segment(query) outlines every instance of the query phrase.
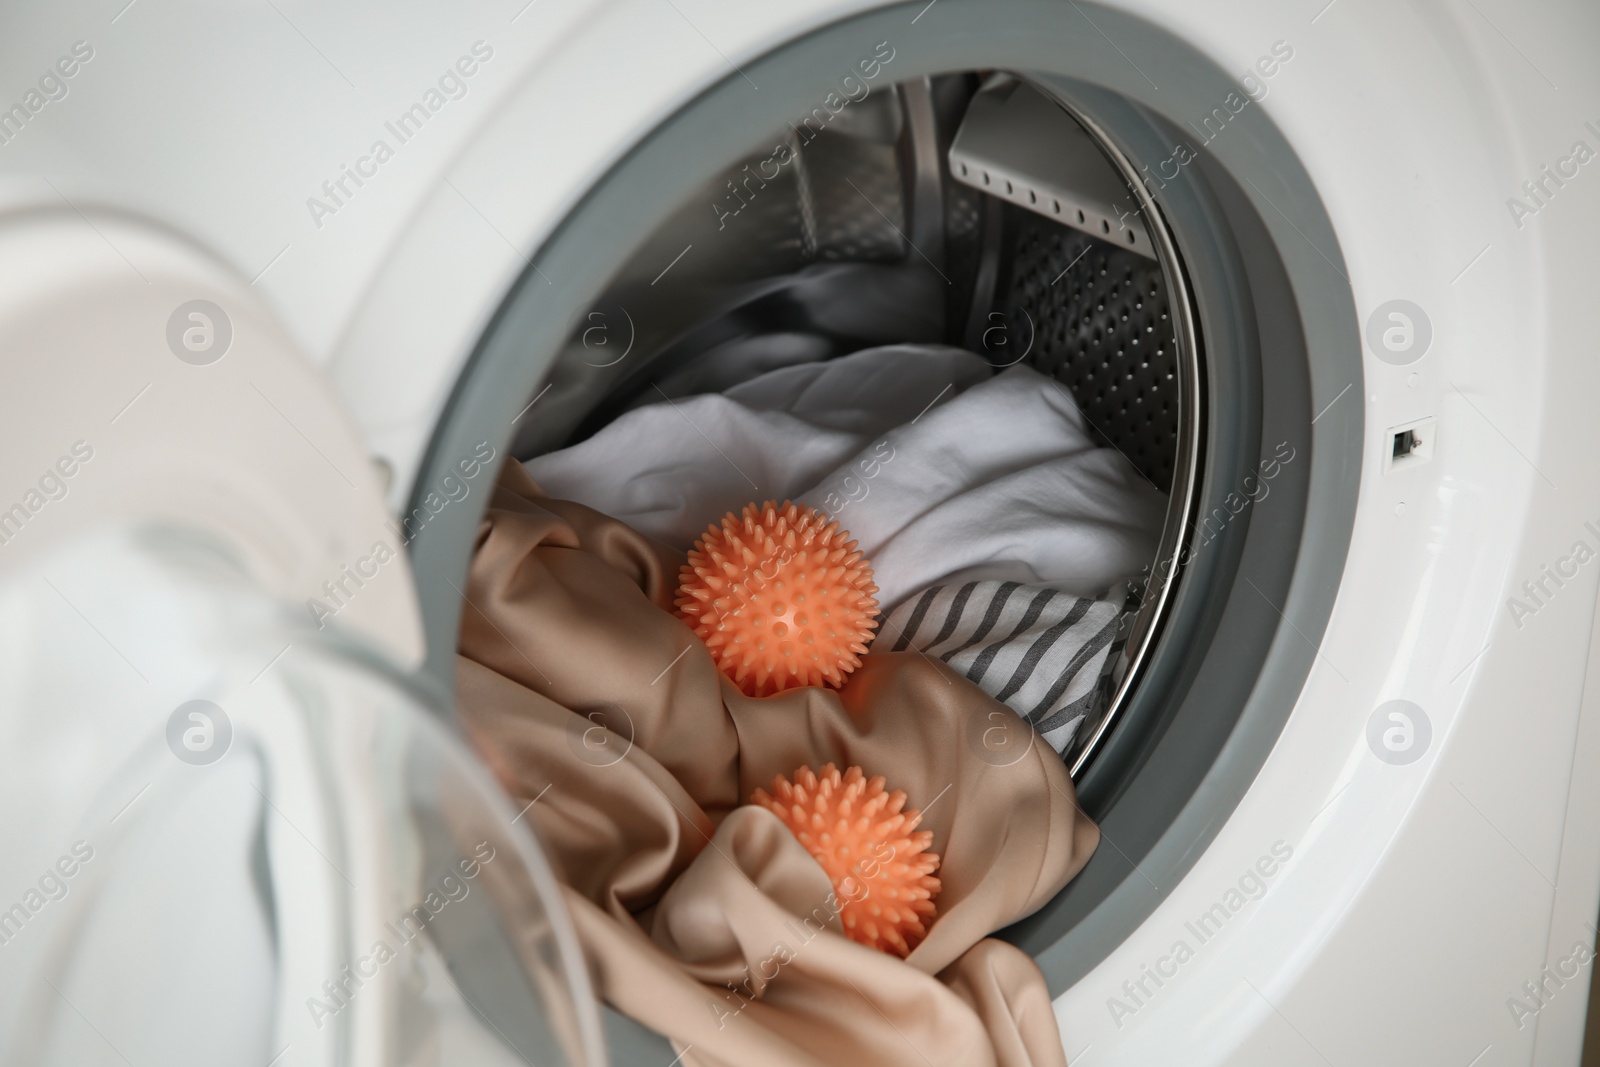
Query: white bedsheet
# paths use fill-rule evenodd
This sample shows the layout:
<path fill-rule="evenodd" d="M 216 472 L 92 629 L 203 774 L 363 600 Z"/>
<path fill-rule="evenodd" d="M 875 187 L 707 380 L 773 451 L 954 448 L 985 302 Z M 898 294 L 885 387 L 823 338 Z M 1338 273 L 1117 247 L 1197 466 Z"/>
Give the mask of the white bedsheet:
<path fill-rule="evenodd" d="M 720 393 L 660 402 L 629 410 L 585 442 L 530 460 L 525 466 L 546 493 L 588 505 L 680 550 L 688 550 L 713 522 L 753 501 L 797 499 L 889 429 L 911 421 L 943 391 L 946 398 L 990 376 L 988 365 L 969 352 L 940 346 L 895 346 L 868 350 L 835 360 L 782 368 Z"/>
<path fill-rule="evenodd" d="M 775 370 L 722 393 L 654 403 L 629 411 L 581 444 L 528 461 L 528 471 L 547 493 L 589 505 L 683 551 L 724 514 L 753 501 L 794 499 L 830 514 L 856 539 L 875 571 L 883 622 L 876 648 L 911 647 L 942 657 L 1036 725 L 1058 751 L 1070 740 L 1110 646 L 1122 582 L 1139 574 L 1154 556 L 1167 500 L 1115 449 L 1098 447 L 1067 389 L 1023 365 L 995 374 L 981 358 L 953 347 L 900 345 Z M 1028 604 L 1045 606 L 1027 618 Z"/>

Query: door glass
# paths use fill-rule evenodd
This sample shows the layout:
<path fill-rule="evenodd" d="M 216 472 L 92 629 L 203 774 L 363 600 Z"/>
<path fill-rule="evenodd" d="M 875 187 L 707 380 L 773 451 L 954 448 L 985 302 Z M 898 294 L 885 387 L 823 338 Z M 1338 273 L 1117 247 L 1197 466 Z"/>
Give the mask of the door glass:
<path fill-rule="evenodd" d="M 521 817 L 406 686 L 360 649 L 316 628 L 305 608 L 264 598 L 226 549 L 196 534 L 171 528 L 129 528 L 66 546 L 0 582 L 0 833 L 0 1065 L 90 1065 L 583 1064 L 603 1061 L 596 1008 L 559 890 Z"/>

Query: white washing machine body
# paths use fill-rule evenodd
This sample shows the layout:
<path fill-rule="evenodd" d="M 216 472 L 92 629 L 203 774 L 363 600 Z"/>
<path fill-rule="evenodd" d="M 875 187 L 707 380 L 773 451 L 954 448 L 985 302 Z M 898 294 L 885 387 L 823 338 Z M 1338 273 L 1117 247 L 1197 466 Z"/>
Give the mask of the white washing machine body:
<path fill-rule="evenodd" d="M 1191 55 L 1261 88 L 1250 100 L 1309 175 L 1330 230 L 1312 229 L 1271 183 L 1242 185 L 1273 239 L 1347 286 L 1356 314 L 1342 342 L 1360 362 L 1310 369 L 1317 433 L 1356 407 L 1361 446 L 1339 454 L 1357 501 L 1335 586 L 1297 582 L 1272 610 L 1291 621 L 1301 600 L 1327 600 L 1325 629 L 1276 635 L 1313 653 L 1281 727 L 1226 816 L 1197 839 L 1173 881 L 1142 865 L 1089 918 L 1116 933 L 1054 1001 L 1071 1062 L 1569 1064 L 1578 1060 L 1600 897 L 1600 693 L 1591 682 L 1600 536 L 1600 423 L 1586 411 L 1600 384 L 1590 316 L 1600 218 L 1600 71 L 1591 61 L 1600 15 L 1583 5 L 1306 5 L 1140 3 L 1032 5 L 1029 18 L 1053 19 L 1096 46 L 1090 78 L 1196 132 L 1224 168 L 1261 146 L 1201 131 L 1212 101 L 1184 98 L 1180 65 Z M 859 18 L 865 47 L 888 40 L 908 77 L 960 53 L 958 0 L 900 7 L 821 1 L 766 7 L 706 2 L 510 3 L 465 12 L 426 5 L 171 8 L 147 1 L 90 12 L 8 12 L 0 51 L 28 117 L 0 129 L 0 244 L 48 215 L 83 258 L 137 286 L 152 248 L 136 234 L 161 229 L 210 255 L 220 292 L 270 312 L 323 379 L 306 387 L 349 415 L 369 465 L 349 449 L 331 462 L 367 500 L 362 517 L 327 521 L 353 544 L 382 524 L 376 493 L 396 515 L 429 489 L 430 451 L 490 328 L 520 281 L 561 287 L 542 257 L 604 178 L 715 86 L 747 91 L 750 109 L 782 115 L 756 70 L 806 37 Z M 50 419 L 7 433 L 20 477 L 55 460 L 54 427 L 136 396 L 108 345 L 73 380 L 51 384 Z M 419 620 L 401 563 L 392 593 L 352 599 L 346 622 L 414 663 Z M 347 544 L 321 559 L 310 544 L 290 547 L 285 572 L 336 573 Z M 973 56 L 968 66 L 1004 66 L 1004 47 L 1029 48 L 1026 20 Z M 289 448 L 227 458 L 225 470 L 287 470 Z M 35 370 L 17 355 L 5 410 L 18 411 Z M 1426 449 L 1395 459 L 1395 433 L 1426 426 Z M 275 593 L 314 599 L 316 584 L 284 577 Z M 336 494 L 294 504 L 299 516 L 337 510 Z"/>

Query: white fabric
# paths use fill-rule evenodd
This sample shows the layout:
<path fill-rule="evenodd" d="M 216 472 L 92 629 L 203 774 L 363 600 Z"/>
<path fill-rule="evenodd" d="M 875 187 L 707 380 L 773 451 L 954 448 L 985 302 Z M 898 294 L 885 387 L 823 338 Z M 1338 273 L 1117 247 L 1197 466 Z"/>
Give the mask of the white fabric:
<path fill-rule="evenodd" d="M 905 345 L 871 349 L 838 359 L 780 369 L 721 393 L 660 402 L 626 412 L 585 442 L 529 460 L 526 468 L 546 493 L 588 505 L 680 550 L 688 550 L 713 522 L 753 501 L 795 499 L 868 445 L 871 438 L 916 417 L 943 392 L 946 397 L 990 376 L 990 368 L 978 356 L 952 347 Z"/>
<path fill-rule="evenodd" d="M 581 444 L 528 461 L 528 471 L 547 493 L 589 505 L 683 551 L 709 526 L 752 501 L 795 499 L 836 516 L 872 563 L 885 615 L 910 595 L 935 584 L 982 578 L 1048 585 L 1079 596 L 1099 597 L 1118 581 L 1138 574 L 1154 555 L 1166 500 L 1116 450 L 1096 447 L 1081 414 L 1064 387 L 1022 365 L 994 376 L 981 358 L 955 348 L 905 345 L 866 350 L 847 357 L 773 371 L 724 393 L 655 404 L 628 412 Z"/>
<path fill-rule="evenodd" d="M 798 498 L 838 519 L 873 565 L 882 608 L 891 610 L 912 594 L 934 583 L 978 579 L 1044 583 L 1082 597 L 1100 597 L 1115 582 L 1136 575 L 1154 556 L 1166 500 L 1114 449 L 1096 447 L 1069 392 L 1028 367 L 1017 366 L 965 391 L 915 421 L 896 428 Z"/>
<path fill-rule="evenodd" d="M 1066 388 L 1025 366 L 995 374 L 979 356 L 947 347 L 900 345 L 773 371 L 721 393 L 658 403 L 628 411 L 584 443 L 528 461 L 528 470 L 546 492 L 586 504 L 684 551 L 711 525 L 752 501 L 792 499 L 826 512 L 854 537 L 873 568 L 882 615 L 874 650 L 915 649 L 942 659 L 1030 722 L 1057 752 L 1064 750 L 1094 707 L 1122 608 L 1121 586 L 1153 559 L 1167 501 L 1118 451 L 1096 446 L 1088 426 Z"/>

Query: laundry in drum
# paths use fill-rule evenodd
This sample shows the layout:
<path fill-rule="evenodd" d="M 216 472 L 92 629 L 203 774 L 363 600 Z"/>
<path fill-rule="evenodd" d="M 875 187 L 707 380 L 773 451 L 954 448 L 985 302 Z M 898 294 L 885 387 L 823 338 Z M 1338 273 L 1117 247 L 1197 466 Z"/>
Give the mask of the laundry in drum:
<path fill-rule="evenodd" d="M 759 696 L 743 691 L 678 611 L 705 602 L 676 593 L 693 539 L 675 545 L 585 503 L 555 496 L 520 464 L 506 467 L 481 524 L 469 571 L 457 666 L 458 717 L 467 738 L 518 805 L 561 881 L 600 997 L 625 1015 L 701 1054 L 703 1063 L 885 1062 L 871 1052 L 904 1031 L 945 1041 L 944 1064 L 978 1062 L 1013 1030 L 1013 1014 L 1046 996 L 1044 978 L 1026 952 L 989 936 L 1027 916 L 1066 885 L 1095 851 L 1100 832 L 1076 805 L 1068 768 L 1045 745 L 1031 746 L 1002 767 L 971 741 L 971 726 L 1001 720 L 1023 735 L 1028 724 L 946 661 L 916 649 L 892 650 L 878 635 L 836 683 L 790 685 Z M 877 583 L 851 530 L 802 501 L 771 498 L 724 515 L 705 540 L 813 549 L 802 565 L 826 563 L 836 600 L 855 610 L 868 637 Z M 898 464 L 925 483 L 905 436 L 872 431 L 853 450 L 874 456 L 885 499 L 908 500 L 890 477 Z M 1028 1057 L 1006 1063 L 1048 1065 L 1059 1042 L 1047 1013 L 1027 1036 Z M 877 489 L 851 504 L 891 559 L 902 533 L 870 521 Z M 699 581 L 732 551 L 700 553 Z M 919 574 L 902 565 L 895 580 L 916 594 Z"/>
<path fill-rule="evenodd" d="M 470 602 L 479 608 L 463 622 L 461 704 L 468 731 L 522 805 L 529 822 L 577 892 L 599 909 L 585 946 L 599 957 L 600 995 L 624 1013 L 719 1062 L 788 1062 L 795 1025 L 808 1031 L 801 1045 L 820 1062 L 872 1061 L 849 1034 L 953 1028 L 972 1042 L 940 1062 L 977 1062 L 1003 1038 L 970 1001 L 1016 1006 L 1046 996 L 1042 975 L 1026 953 L 989 936 L 1023 919 L 1065 886 L 1095 851 L 1099 831 L 1078 806 L 1069 766 L 1112 707 L 1120 656 L 1167 510 L 1166 494 L 1091 425 L 1072 390 L 1027 362 L 1004 367 L 956 345 L 897 341 L 839 352 L 780 334 L 695 353 L 618 398 L 608 410 L 507 470 L 472 566 Z M 1027 1062 L 1052 1064 L 1053 1026 L 1040 1027 Z M 706 1002 L 709 1022 L 662 1007 Z M 644 973 L 649 983 L 604 977 Z M 577 383 L 598 371 L 583 360 Z"/>
<path fill-rule="evenodd" d="M 1134 371 L 1164 382 L 1168 327 L 1152 288 L 1147 229 L 1119 249 L 1044 217 L 989 219 L 989 238 L 1015 251 L 1004 277 L 960 276 L 956 264 L 978 258 L 954 225 L 931 270 L 887 220 L 904 211 L 897 95 L 873 92 L 841 112 L 776 175 L 744 188 L 743 207 L 705 220 L 698 200 L 646 242 L 569 339 L 517 441 L 473 560 L 459 690 L 465 727 L 526 813 L 575 898 L 601 998 L 707 1063 L 894 1062 L 908 1039 L 941 1064 L 1055 1065 L 1063 1052 L 1042 971 L 1025 950 L 998 937 L 1056 897 L 1095 852 L 1100 832 L 1078 802 L 1074 768 L 1115 718 L 1146 607 L 1141 582 L 1167 523 L 1174 434 L 1167 392 L 1117 425 L 1098 405 Z M 1060 283 L 1001 353 L 984 305 L 1048 287 Z M 1114 326 L 1132 364 L 1090 352 Z M 961 139 L 968 167 L 996 155 L 995 143 Z M 1105 308 L 1104 318 L 1053 318 L 1068 306 Z M 638 347 L 601 348 L 599 323 Z M 1124 433 L 1137 419 L 1144 452 Z"/>
<path fill-rule="evenodd" d="M 936 660 L 1015 711 L 1057 752 L 1068 750 L 1084 722 L 1105 706 L 1114 681 L 1109 672 L 1123 641 L 1136 577 L 1154 555 L 1167 500 L 1118 450 L 1102 446 L 1071 395 L 1050 378 L 1022 364 L 998 371 L 974 353 L 942 345 L 890 345 L 768 371 L 724 390 L 635 406 L 578 444 L 535 457 L 525 467 L 545 492 L 588 505 L 681 552 L 690 552 L 709 526 L 744 511 L 756 484 L 765 498 L 813 510 L 839 524 L 870 566 L 879 613 L 875 630 L 864 633 L 868 655 L 912 651 Z"/>

